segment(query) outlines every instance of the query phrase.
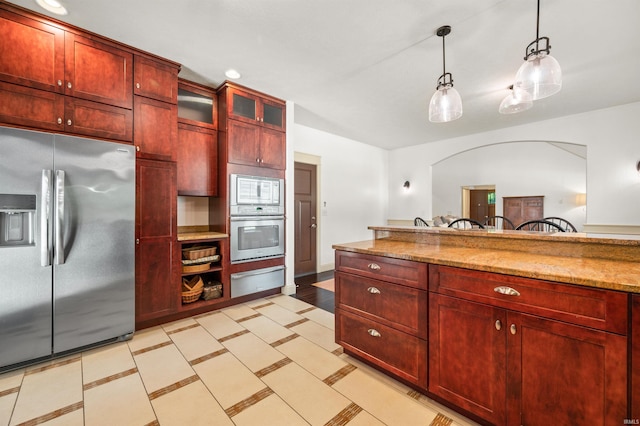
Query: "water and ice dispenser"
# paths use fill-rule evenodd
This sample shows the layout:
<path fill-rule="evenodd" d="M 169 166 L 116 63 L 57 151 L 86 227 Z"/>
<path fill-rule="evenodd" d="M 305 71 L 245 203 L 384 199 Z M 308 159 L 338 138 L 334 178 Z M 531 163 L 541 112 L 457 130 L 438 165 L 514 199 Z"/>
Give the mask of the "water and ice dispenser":
<path fill-rule="evenodd" d="M 35 228 L 36 218 L 36 195 L 0 194 L 0 246 L 11 246 L 34 245 Z"/>

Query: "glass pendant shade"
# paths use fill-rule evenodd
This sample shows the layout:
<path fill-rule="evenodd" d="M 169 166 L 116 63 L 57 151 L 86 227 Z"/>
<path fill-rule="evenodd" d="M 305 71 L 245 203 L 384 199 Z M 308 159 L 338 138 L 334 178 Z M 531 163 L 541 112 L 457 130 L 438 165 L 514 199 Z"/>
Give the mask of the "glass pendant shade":
<path fill-rule="evenodd" d="M 431 99 L 429 107 L 429 120 L 432 122 L 447 122 L 455 120 L 461 117 L 463 112 L 461 96 L 455 88 L 451 86 L 445 85 L 438 88 Z"/>
<path fill-rule="evenodd" d="M 532 97 L 530 93 L 520 88 L 513 88 L 508 95 L 504 98 L 499 107 L 499 112 L 502 114 L 509 114 L 518 113 L 529 109 L 533 106 L 533 102 Z"/>
<path fill-rule="evenodd" d="M 562 86 L 562 72 L 558 61 L 550 55 L 542 52 L 536 55 L 532 55 L 522 64 L 517 73 L 514 86 L 517 86 L 531 94 L 533 100 L 536 100 L 548 97 L 560 91 Z"/>

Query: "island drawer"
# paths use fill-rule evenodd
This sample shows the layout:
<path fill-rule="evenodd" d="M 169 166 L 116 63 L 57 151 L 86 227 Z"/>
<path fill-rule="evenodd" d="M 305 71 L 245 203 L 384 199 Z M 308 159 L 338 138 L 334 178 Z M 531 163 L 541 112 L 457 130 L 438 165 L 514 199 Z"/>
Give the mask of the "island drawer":
<path fill-rule="evenodd" d="M 629 299 L 627 294 L 610 290 L 585 287 L 574 285 L 465 269 L 440 265 L 429 265 L 429 275 L 430 291 L 513 310 L 624 335 L 628 334 L 628 307 Z"/>
<path fill-rule="evenodd" d="M 427 385 L 427 341 L 402 332 L 373 321 L 344 312 L 340 312 L 336 317 L 336 342 L 342 346 L 347 351 L 385 369 L 389 373 L 425 389 Z"/>
<path fill-rule="evenodd" d="M 387 325 L 403 331 L 427 339 L 427 323 L 428 295 L 427 291 L 351 274 L 347 273 L 336 272 L 335 276 L 336 286 L 336 306 L 361 316 L 380 321 Z"/>
<path fill-rule="evenodd" d="M 335 267 L 337 271 L 346 272 L 367 277 L 427 290 L 427 264 L 405 260 L 336 250 L 335 255 Z"/>

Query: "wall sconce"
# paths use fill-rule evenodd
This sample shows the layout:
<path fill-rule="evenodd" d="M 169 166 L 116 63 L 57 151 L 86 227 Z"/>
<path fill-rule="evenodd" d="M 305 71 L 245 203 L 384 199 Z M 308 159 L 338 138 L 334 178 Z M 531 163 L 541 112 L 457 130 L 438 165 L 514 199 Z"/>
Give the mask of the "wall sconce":
<path fill-rule="evenodd" d="M 579 193 L 577 194 L 576 195 L 576 205 L 579 207 L 585 206 L 586 204 L 586 193 Z"/>
<path fill-rule="evenodd" d="M 410 186 L 410 182 L 408 180 L 404 182 L 403 187 L 405 190 L 405 191 L 409 190 Z"/>

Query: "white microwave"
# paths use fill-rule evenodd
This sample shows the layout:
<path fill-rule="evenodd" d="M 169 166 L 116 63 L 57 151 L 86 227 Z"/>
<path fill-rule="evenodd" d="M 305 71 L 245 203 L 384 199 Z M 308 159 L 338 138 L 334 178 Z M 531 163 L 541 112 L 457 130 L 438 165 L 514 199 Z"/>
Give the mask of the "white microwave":
<path fill-rule="evenodd" d="M 244 216 L 267 215 L 271 216 L 284 215 L 285 210 L 284 205 L 284 179 L 231 174 L 230 178 L 230 216 Z"/>

